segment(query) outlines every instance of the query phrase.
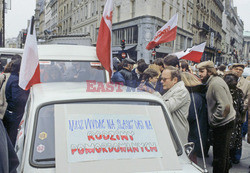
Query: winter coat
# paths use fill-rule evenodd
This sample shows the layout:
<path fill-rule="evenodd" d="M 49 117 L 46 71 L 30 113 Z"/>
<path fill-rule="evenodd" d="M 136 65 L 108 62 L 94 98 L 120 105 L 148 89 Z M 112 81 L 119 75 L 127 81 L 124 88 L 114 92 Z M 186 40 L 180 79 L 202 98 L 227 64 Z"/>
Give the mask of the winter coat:
<path fill-rule="evenodd" d="M 244 94 L 244 99 L 243 97 L 244 101 L 244 109 L 247 110 L 248 108 L 248 97 L 250 94 L 250 81 L 249 81 L 243 77 L 240 77 L 240 79 L 237 85 L 238 88 L 242 90 Z"/>
<path fill-rule="evenodd" d="M 8 80 L 10 76 L 10 73 L 5 73 L 1 75 L 0 78 L 0 87 L 2 84 L 2 87 L 0 93 L 0 119 L 3 119 L 7 106 L 7 104 L 5 92 L 6 85 Z M 4 79 L 4 77 L 5 78 L 5 82 Z M 5 77 L 4 76 L 5 74 Z"/>
<path fill-rule="evenodd" d="M 207 82 L 207 92 L 206 96 L 207 102 L 208 116 L 210 127 L 214 127 L 213 128 L 225 125 L 230 122 L 234 120 L 235 118 L 236 113 L 233 106 L 233 102 L 231 94 L 229 90 L 228 86 L 223 79 L 217 76 L 210 76 Z M 228 104 L 230 106 L 230 110 L 229 114 L 224 117 L 223 115 L 225 108 Z"/>
<path fill-rule="evenodd" d="M 125 84 L 125 80 L 121 73 L 119 71 L 115 71 L 117 72 L 114 72 L 111 78 L 111 81 L 115 83 L 120 83 L 124 85 Z"/>
<path fill-rule="evenodd" d="M 179 81 L 162 96 L 157 92 L 155 92 L 155 94 L 163 99 L 166 106 L 170 112 L 176 128 L 178 134 L 182 143 L 182 144 L 186 144 L 188 141 L 189 124 L 187 119 L 188 117 L 190 102 L 191 102 L 189 93 L 185 86 L 183 81 Z"/>
<path fill-rule="evenodd" d="M 246 113 L 244 109 L 244 95 L 241 89 L 240 89 L 236 87 L 234 88 L 230 88 L 230 92 L 232 96 L 233 100 L 233 105 L 236 112 L 236 117 L 237 121 L 241 121 L 241 123 L 244 123 L 245 121 L 245 113 Z"/>
<path fill-rule="evenodd" d="M 119 71 L 121 73 L 125 80 L 125 84 L 124 85 L 134 88 L 136 87 L 137 83 L 137 81 L 136 81 L 132 72 L 124 68 L 123 69 Z"/>
<path fill-rule="evenodd" d="M 206 99 L 206 86 L 204 85 L 197 85 L 199 86 L 191 87 L 187 87 L 188 90 L 190 94 L 191 99 L 191 103 L 189 109 L 189 113 L 188 117 L 189 127 L 188 142 L 194 142 L 195 146 L 194 151 L 195 152 L 197 156 L 201 157 L 202 155 L 200 144 L 200 139 L 198 131 L 197 121 L 195 111 L 196 107 L 196 111 L 198 119 L 200 130 L 203 147 L 203 151 L 207 151 L 209 146 L 208 141 L 208 133 L 209 129 L 208 118 L 207 108 Z M 195 107 L 194 106 L 195 103 Z"/>
<path fill-rule="evenodd" d="M 24 112 L 24 110 L 29 93 L 29 89 L 28 91 L 26 91 L 19 87 L 18 83 L 19 81 L 19 75 L 15 73 L 11 73 L 6 85 L 5 96 L 6 94 L 6 100 L 8 104 L 7 109 L 9 111 L 13 112 L 13 117 L 11 118 L 17 118 L 17 116 L 22 116 Z"/>

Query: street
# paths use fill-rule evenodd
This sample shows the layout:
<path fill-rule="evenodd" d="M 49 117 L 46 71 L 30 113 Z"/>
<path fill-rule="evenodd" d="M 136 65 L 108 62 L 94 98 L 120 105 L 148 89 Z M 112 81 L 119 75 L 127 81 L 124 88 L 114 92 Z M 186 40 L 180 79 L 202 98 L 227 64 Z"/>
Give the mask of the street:
<path fill-rule="evenodd" d="M 250 144 L 247 143 L 246 140 L 243 140 L 243 145 L 242 156 L 239 164 L 233 164 L 233 166 L 230 170 L 229 172 L 232 173 L 248 173 L 250 171 L 249 167 L 250 163 Z M 209 158 L 206 158 L 206 162 L 208 171 L 210 173 L 212 173 L 212 159 L 213 161 L 212 146 L 209 151 Z M 203 164 L 201 159 L 199 159 L 198 162 L 198 164 L 202 167 Z"/>

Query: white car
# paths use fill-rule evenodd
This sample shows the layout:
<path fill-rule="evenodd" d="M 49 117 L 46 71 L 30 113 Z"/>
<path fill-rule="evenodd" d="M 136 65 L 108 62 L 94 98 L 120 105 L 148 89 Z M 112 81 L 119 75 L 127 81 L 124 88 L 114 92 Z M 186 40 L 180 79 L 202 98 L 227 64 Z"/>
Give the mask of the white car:
<path fill-rule="evenodd" d="M 161 99 L 151 94 L 137 91 L 133 89 L 114 84 L 107 84 L 91 82 L 85 83 L 69 82 L 71 83 L 47 83 L 37 84 L 32 87 L 23 118 L 20 125 L 15 148 L 20 161 L 18 172 L 25 173 L 84 172 L 103 172 L 112 173 L 117 172 L 121 173 L 130 172 L 161 172 L 190 173 L 203 172 L 203 170 L 189 160 L 181 144 L 169 112 Z"/>
<path fill-rule="evenodd" d="M 38 52 L 40 67 L 40 74 L 41 82 L 84 82 L 88 80 L 94 80 L 97 82 L 109 82 L 109 77 L 108 72 L 102 67 L 97 57 L 96 52 L 96 48 L 91 46 L 73 45 L 62 45 L 53 44 L 49 45 L 38 45 Z M 5 48 L 1 48 L 0 53 L 5 56 L 0 58 L 4 60 L 4 61 L 9 62 L 12 56 L 16 54 L 22 55 L 24 49 Z"/>
<path fill-rule="evenodd" d="M 4 67 L 5 67 L 6 64 L 10 62 L 12 57 L 16 54 L 22 55 L 23 51 L 23 49 L 17 48 L 0 48 L 0 56 L 1 66 Z"/>

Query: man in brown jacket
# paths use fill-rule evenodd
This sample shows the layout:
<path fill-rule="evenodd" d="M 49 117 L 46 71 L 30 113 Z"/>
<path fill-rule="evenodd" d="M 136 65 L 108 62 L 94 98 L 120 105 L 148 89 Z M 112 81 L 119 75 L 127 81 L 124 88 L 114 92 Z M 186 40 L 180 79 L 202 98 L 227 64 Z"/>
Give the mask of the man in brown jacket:
<path fill-rule="evenodd" d="M 209 121 L 210 126 L 213 130 L 213 135 L 214 139 L 213 144 L 213 173 L 227 173 L 229 170 L 229 145 L 230 139 L 234 124 L 235 115 L 236 113 L 233 107 L 232 97 L 229 90 L 228 86 L 223 79 L 219 77 L 214 66 L 213 62 L 209 61 L 201 62 L 197 67 L 199 70 L 199 75 L 203 83 L 207 85 L 207 91 L 206 96 Z"/>

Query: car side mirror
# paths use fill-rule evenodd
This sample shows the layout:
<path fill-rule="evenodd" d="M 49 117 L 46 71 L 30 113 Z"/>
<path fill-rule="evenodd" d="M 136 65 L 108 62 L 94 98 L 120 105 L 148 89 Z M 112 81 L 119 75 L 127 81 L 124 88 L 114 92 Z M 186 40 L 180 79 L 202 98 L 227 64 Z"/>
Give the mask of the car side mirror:
<path fill-rule="evenodd" d="M 192 142 L 188 142 L 190 143 L 186 143 L 184 146 L 185 152 L 188 157 L 189 157 L 193 150 L 194 150 L 195 144 Z"/>

